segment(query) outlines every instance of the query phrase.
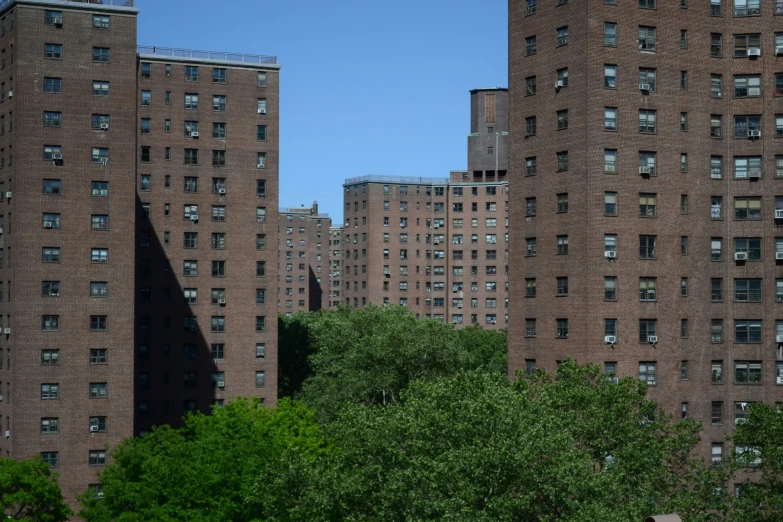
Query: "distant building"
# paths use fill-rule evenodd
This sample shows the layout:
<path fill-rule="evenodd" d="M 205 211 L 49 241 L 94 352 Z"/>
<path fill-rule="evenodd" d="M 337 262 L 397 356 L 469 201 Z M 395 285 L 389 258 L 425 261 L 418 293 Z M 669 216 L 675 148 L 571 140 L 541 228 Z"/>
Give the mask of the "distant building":
<path fill-rule="evenodd" d="M 328 214 L 318 214 L 318 203 L 314 202 L 312 208 L 280 208 L 278 216 L 279 242 L 278 311 L 282 314 L 290 315 L 297 311 L 316 311 L 328 306 L 329 264 L 328 232 L 332 223 Z"/>
<path fill-rule="evenodd" d="M 332 226 L 329 230 L 329 280 L 328 303 L 328 308 L 336 308 L 341 304 L 342 280 L 343 280 L 342 245 L 343 230 L 341 226 Z"/>

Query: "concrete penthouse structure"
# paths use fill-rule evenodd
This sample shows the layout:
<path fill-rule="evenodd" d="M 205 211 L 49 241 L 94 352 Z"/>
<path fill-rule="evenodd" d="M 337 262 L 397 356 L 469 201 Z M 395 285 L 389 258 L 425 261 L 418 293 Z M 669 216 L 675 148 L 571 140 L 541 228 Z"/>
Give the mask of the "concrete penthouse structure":
<path fill-rule="evenodd" d="M 279 314 L 291 315 L 297 311 L 316 311 L 328 306 L 329 262 L 329 232 L 332 222 L 328 214 L 318 214 L 318 202 L 314 202 L 312 208 L 280 208 L 278 216 L 279 245 L 278 266 L 279 271 L 277 304 Z"/>
<path fill-rule="evenodd" d="M 724 434 L 742 419 L 749 402 L 783 402 L 783 151 L 779 143 L 783 129 L 783 4 L 771 0 L 629 1 L 594 0 L 574 2 L 527 0 L 509 2 L 509 52 L 512 186 L 511 191 L 511 293 L 510 370 L 555 369 L 557 362 L 570 356 L 582 362 L 600 362 L 609 377 L 634 376 L 649 383 L 651 397 L 670 410 L 704 423 L 704 454 L 722 460 Z"/>
<path fill-rule="evenodd" d="M 275 404 L 277 323 L 275 302 L 278 187 L 278 68 L 275 58 L 152 48 L 136 48 L 137 11 L 131 1 L 4 0 L 0 2 L 0 318 L 3 327 L 0 343 L 0 453 L 19 460 L 39 455 L 57 471 L 67 500 L 89 487 L 101 491 L 96 474 L 120 440 L 143 433 L 157 423 L 179 424 L 183 411 L 208 410 L 210 404 L 238 395 L 259 396 Z"/>
<path fill-rule="evenodd" d="M 334 226 L 329 228 L 329 281 L 328 304 L 328 308 L 336 308 L 341 304 L 342 278 L 343 265 L 342 264 L 342 243 L 343 229 L 339 226 Z"/>

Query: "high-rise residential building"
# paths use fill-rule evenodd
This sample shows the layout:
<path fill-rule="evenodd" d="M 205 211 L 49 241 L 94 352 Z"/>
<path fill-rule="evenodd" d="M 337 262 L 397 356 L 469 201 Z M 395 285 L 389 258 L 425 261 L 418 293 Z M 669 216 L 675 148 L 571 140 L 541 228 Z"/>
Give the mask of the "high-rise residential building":
<path fill-rule="evenodd" d="M 278 256 L 278 264 L 279 268 L 277 305 L 279 314 L 291 315 L 297 311 L 317 311 L 328 306 L 329 264 L 329 232 L 332 222 L 328 214 L 319 214 L 317 201 L 311 208 L 280 208 L 278 216 L 279 249 Z"/>
<path fill-rule="evenodd" d="M 342 262 L 342 226 L 332 226 L 329 230 L 329 273 L 328 308 L 336 308 L 342 304 L 341 300 L 342 284 L 342 273 L 343 269 Z"/>
<path fill-rule="evenodd" d="M 342 231 L 342 250 L 342 265 L 341 280 L 331 289 L 336 293 L 334 301 L 358 308 L 370 303 L 404 305 L 420 316 L 451 322 L 458 327 L 479 323 L 487 328 L 505 328 L 508 320 L 508 184 L 507 180 L 508 150 L 508 90 L 499 88 L 471 90 L 471 132 L 468 136 L 468 171 L 451 171 L 449 178 L 433 178 L 366 176 L 347 180 L 344 185 L 344 227 Z"/>
<path fill-rule="evenodd" d="M 277 234 L 278 177 L 278 66 L 272 57 L 136 47 L 137 10 L 131 1 L 3 0 L 0 5 L 0 315 L 2 319 L 0 386 L 1 456 L 23 459 L 39 455 L 57 471 L 67 500 L 90 487 L 100 490 L 97 474 L 119 441 L 164 423 L 178 424 L 184 411 L 207 410 L 211 404 L 239 395 L 263 397 L 269 405 L 276 401 L 276 254 Z"/>
<path fill-rule="evenodd" d="M 511 285 L 510 370 L 554 369 L 566 357 L 601 364 L 610 378 L 632 376 L 648 383 L 650 396 L 675 414 L 691 417 L 704 424 L 704 452 L 722 458 L 724 434 L 743 419 L 748 403 L 783 401 L 783 255 L 783 156 L 775 146 L 783 131 L 783 73 L 779 73 L 783 38 L 783 9 L 778 1 L 716 0 L 709 2 L 637 1 L 543 2 L 509 2 L 511 161 Z"/>

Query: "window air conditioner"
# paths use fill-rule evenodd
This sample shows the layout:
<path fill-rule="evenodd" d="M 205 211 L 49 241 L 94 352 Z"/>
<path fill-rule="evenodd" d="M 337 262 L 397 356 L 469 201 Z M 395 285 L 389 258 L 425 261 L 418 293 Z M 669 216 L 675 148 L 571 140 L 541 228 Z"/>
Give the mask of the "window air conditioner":
<path fill-rule="evenodd" d="M 61 153 L 53 153 L 52 155 L 52 159 L 55 160 L 61 160 L 63 157 Z"/>
<path fill-rule="evenodd" d="M 616 336 L 605 336 L 605 338 L 604 339 L 606 344 L 615 344 L 616 342 Z"/>
<path fill-rule="evenodd" d="M 761 91 L 760 87 L 749 87 L 748 90 L 748 96 L 760 96 L 761 92 Z"/>
<path fill-rule="evenodd" d="M 616 377 L 610 377 L 609 376 L 608 381 L 613 384 L 617 384 L 619 383 L 619 379 Z"/>
<path fill-rule="evenodd" d="M 437 240 L 435 240 L 434 243 L 435 245 L 439 245 L 439 241 Z"/>
<path fill-rule="evenodd" d="M 783 385 L 783 377 L 779 377 L 781 376 L 777 377 L 776 378 L 776 384 L 779 385 Z"/>
<path fill-rule="evenodd" d="M 759 179 L 761 174 L 760 170 L 750 170 L 748 174 L 749 179 Z"/>
<path fill-rule="evenodd" d="M 457 306 L 458 309 L 462 309 L 463 307 L 463 305 L 457 305 Z"/>
<path fill-rule="evenodd" d="M 95 426 L 90 426 L 90 432 L 98 432 L 99 429 L 97 425 Z"/>
<path fill-rule="evenodd" d="M 265 168 L 263 163 L 258 163 L 257 166 L 258 169 Z"/>
<path fill-rule="evenodd" d="M 10 199 L 11 198 L 13 194 L 12 191 L 8 191 L 5 193 L 5 197 L 8 199 Z"/>
<path fill-rule="evenodd" d="M 227 194 L 226 193 L 226 189 L 225 188 L 222 188 L 218 189 L 218 194 L 223 195 Z"/>
<path fill-rule="evenodd" d="M 11 328 L 9 327 L 4 329 L 4 334 L 9 335 L 11 334 Z"/>
<path fill-rule="evenodd" d="M 747 50 L 747 56 L 750 57 L 760 57 L 761 55 L 761 49 L 759 48 L 751 48 Z"/>
<path fill-rule="evenodd" d="M 491 319 L 490 324 L 496 324 L 496 320 L 492 320 Z"/>
<path fill-rule="evenodd" d="M 10 432 L 8 429 L 5 433 L 6 438 L 10 437 Z"/>
<path fill-rule="evenodd" d="M 648 83 L 640 83 L 639 86 L 639 90 L 643 92 L 649 92 L 651 89 L 651 85 Z"/>
<path fill-rule="evenodd" d="M 555 86 L 557 88 L 562 88 L 564 85 L 564 81 L 562 80 L 557 80 Z"/>
<path fill-rule="evenodd" d="M 53 228 L 53 222 L 49 221 L 45 221 L 44 224 L 44 228 Z"/>
<path fill-rule="evenodd" d="M 4 231 L 3 227 L 1 225 L 0 227 L 0 235 L 3 235 Z"/>
<path fill-rule="evenodd" d="M 258 114 L 266 114 L 266 109 L 264 108 L 259 108 L 258 110 Z"/>
<path fill-rule="evenodd" d="M 190 217 L 191 221 L 195 222 L 199 220 L 199 219 L 198 215 L 194 214 L 193 213 Z"/>
<path fill-rule="evenodd" d="M 655 290 L 648 290 L 647 293 L 647 299 L 650 300 L 655 300 L 656 298 L 656 294 Z"/>
<path fill-rule="evenodd" d="M 749 130 L 748 133 L 748 138 L 760 138 L 761 136 L 761 131 L 759 130 Z"/>
<path fill-rule="evenodd" d="M 226 299 L 224 298 L 222 299 L 218 299 L 217 302 L 220 305 L 225 305 L 226 303 Z"/>
<path fill-rule="evenodd" d="M 775 255 L 775 259 L 778 260 L 783 260 L 783 252 L 776 252 Z"/>
<path fill-rule="evenodd" d="M 780 335 L 776 335 L 776 342 L 779 343 L 783 343 L 783 335 L 779 334 Z"/>
<path fill-rule="evenodd" d="M 735 255 L 735 261 L 746 261 L 747 259 L 747 252 L 736 252 Z"/>
<path fill-rule="evenodd" d="M 648 342 L 651 344 L 655 344 L 659 341 L 658 340 L 657 336 L 648 336 Z"/>
<path fill-rule="evenodd" d="M 647 166 L 640 166 L 639 169 L 639 174 L 646 175 L 647 175 L 651 174 L 651 167 Z"/>
<path fill-rule="evenodd" d="M 105 131 L 109 129 L 109 124 L 107 123 L 101 123 L 100 125 L 100 129 Z"/>
<path fill-rule="evenodd" d="M 225 386 L 225 382 L 223 381 L 219 381 L 218 380 L 217 385 L 220 388 L 224 388 Z"/>
<path fill-rule="evenodd" d="M 615 259 L 616 257 L 616 251 L 605 251 L 605 257 L 609 259 Z"/>
<path fill-rule="evenodd" d="M 190 133 L 190 137 L 198 139 L 199 137 L 199 133 L 194 131 Z"/>
<path fill-rule="evenodd" d="M 783 46 L 777 46 L 776 49 L 776 55 L 783 55 Z"/>

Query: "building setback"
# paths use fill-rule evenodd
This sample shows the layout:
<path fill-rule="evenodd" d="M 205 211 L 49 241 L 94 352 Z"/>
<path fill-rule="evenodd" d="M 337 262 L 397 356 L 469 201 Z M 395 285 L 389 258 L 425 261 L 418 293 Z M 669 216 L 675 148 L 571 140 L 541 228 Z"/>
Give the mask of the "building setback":
<path fill-rule="evenodd" d="M 780 70 L 783 36 L 783 9 L 774 2 L 575 2 L 562 5 L 532 1 L 509 3 L 509 47 L 511 154 L 511 313 L 509 370 L 555 369 L 557 362 L 569 357 L 601 364 L 610 378 L 632 376 L 648 382 L 650 396 L 669 410 L 703 423 L 703 453 L 722 459 L 724 435 L 743 418 L 748 402 L 783 402 L 783 324 L 780 306 L 783 300 L 783 156 L 777 154 L 775 137 L 783 135 L 782 74 L 767 72 Z"/>
<path fill-rule="evenodd" d="M 297 311 L 311 312 L 320 310 L 328 305 L 327 289 L 329 284 L 328 265 L 329 261 L 328 242 L 328 232 L 331 226 L 331 218 L 326 214 L 318 214 L 318 202 L 314 202 L 312 208 L 280 208 L 278 218 L 279 242 L 278 263 L 279 269 L 278 292 L 278 313 L 290 315 Z"/>
<path fill-rule="evenodd" d="M 276 245 L 277 222 L 278 190 L 278 67 L 274 58 L 153 48 L 136 48 L 137 10 L 130 1 L 7 0 L 0 2 L 0 316 L 3 331 L 0 341 L 0 430 L 1 456 L 22 459 L 40 455 L 58 474 L 67 501 L 89 487 L 100 491 L 97 474 L 121 439 L 147 432 L 154 424 L 179 424 L 183 411 L 207 410 L 211 404 L 239 395 L 260 397 L 273 406 L 276 399 L 276 260 L 265 244 Z"/>

